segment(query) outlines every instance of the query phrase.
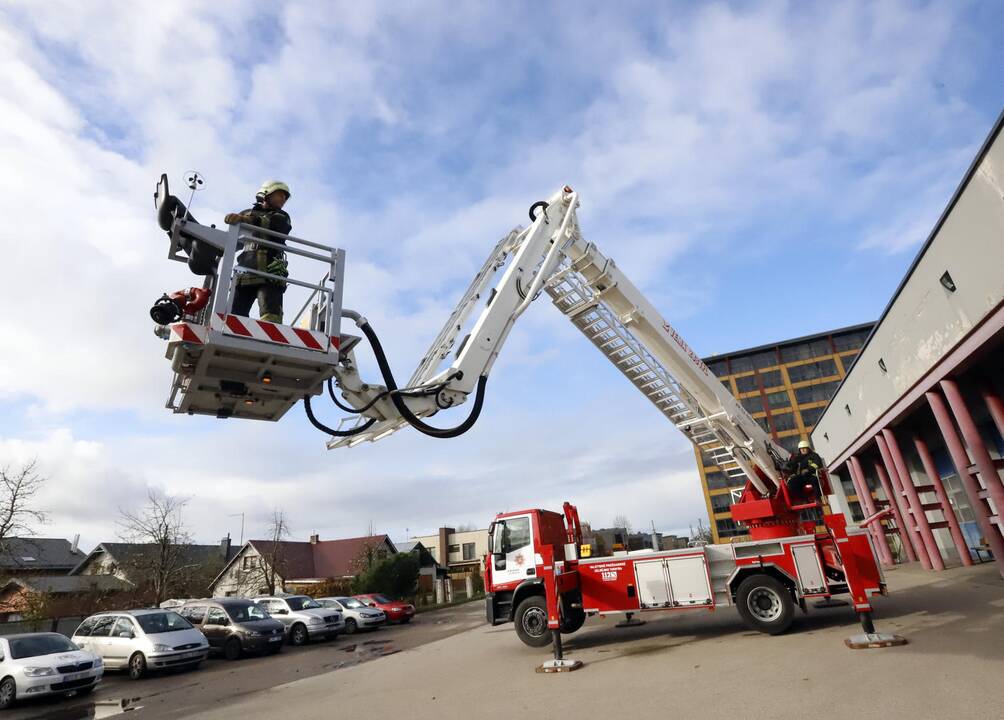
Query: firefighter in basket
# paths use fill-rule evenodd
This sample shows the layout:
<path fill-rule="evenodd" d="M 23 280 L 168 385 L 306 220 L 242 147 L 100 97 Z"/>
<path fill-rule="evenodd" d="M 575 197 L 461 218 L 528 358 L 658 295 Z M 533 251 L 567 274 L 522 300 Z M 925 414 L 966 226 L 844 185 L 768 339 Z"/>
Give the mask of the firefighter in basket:
<path fill-rule="evenodd" d="M 237 257 L 237 279 L 231 311 L 234 315 L 248 316 L 252 305 L 257 298 L 260 320 L 281 323 L 283 315 L 283 297 L 287 284 L 281 281 L 249 273 L 241 272 L 240 268 L 248 268 L 281 277 L 288 277 L 288 268 L 284 251 L 251 242 L 245 242 L 243 250 Z M 230 224 L 243 223 L 288 235 L 292 228 L 290 216 L 282 208 L 291 196 L 288 184 L 273 180 L 264 183 L 257 192 L 254 206 L 239 213 L 230 213 L 225 216 L 225 223 Z M 262 233 L 259 238 L 284 245 L 285 238 Z"/>
<path fill-rule="evenodd" d="M 824 466 L 823 460 L 812 448 L 811 444 L 808 440 L 804 439 L 799 442 L 796 452 L 787 463 L 786 469 L 789 474 L 787 481 L 789 493 L 794 497 L 802 497 L 806 495 L 805 485 L 811 486 L 813 495 L 810 499 L 820 499 L 820 489 L 819 472 Z"/>

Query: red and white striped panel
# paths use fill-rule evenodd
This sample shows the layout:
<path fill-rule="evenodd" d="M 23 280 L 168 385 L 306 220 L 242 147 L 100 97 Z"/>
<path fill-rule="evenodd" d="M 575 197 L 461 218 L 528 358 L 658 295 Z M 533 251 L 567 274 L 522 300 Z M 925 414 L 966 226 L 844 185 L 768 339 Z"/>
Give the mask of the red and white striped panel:
<path fill-rule="evenodd" d="M 217 313 L 212 317 L 211 328 L 226 334 L 309 350 L 325 352 L 329 351 L 328 342 L 329 338 L 322 332 L 288 326 L 245 317 Z M 339 346 L 339 337 L 330 337 L 330 349 L 336 351 Z"/>
<path fill-rule="evenodd" d="M 205 326 L 194 323 L 184 322 L 181 322 L 170 325 L 170 338 L 169 342 L 182 342 L 198 344 L 205 344 L 208 330 Z"/>

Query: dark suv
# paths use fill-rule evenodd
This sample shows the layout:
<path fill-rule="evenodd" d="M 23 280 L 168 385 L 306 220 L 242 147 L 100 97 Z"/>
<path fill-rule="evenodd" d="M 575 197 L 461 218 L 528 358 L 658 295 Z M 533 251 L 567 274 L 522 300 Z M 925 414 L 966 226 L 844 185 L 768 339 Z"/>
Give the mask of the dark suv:
<path fill-rule="evenodd" d="M 246 653 L 277 653 L 281 651 L 284 638 L 284 625 L 270 616 L 264 609 L 250 600 L 234 598 L 218 598 L 214 599 L 190 601 L 176 611 L 205 634 L 210 646 L 210 651 L 222 652 L 227 659 L 236 660 Z"/>

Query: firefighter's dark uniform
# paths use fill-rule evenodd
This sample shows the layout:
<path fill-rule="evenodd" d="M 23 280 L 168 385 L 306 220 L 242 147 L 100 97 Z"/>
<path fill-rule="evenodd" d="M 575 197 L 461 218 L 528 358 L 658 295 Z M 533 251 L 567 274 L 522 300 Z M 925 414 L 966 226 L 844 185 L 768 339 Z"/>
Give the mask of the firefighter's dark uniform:
<path fill-rule="evenodd" d="M 786 470 L 790 473 L 787 482 L 789 493 L 797 497 L 805 497 L 804 485 L 810 485 L 814 488 L 816 500 L 820 495 L 820 487 L 818 475 L 819 470 L 825 466 L 822 459 L 815 451 L 811 450 L 804 455 L 797 453 L 789 459 L 786 465 Z"/>
<path fill-rule="evenodd" d="M 256 298 L 258 302 L 260 319 L 277 323 L 282 323 L 283 307 L 283 295 L 286 289 L 286 284 L 251 274 L 239 273 L 237 277 L 232 310 L 235 315 L 247 316 Z M 284 210 L 267 208 L 260 203 L 240 214 L 249 216 L 252 220 L 250 224 L 287 235 L 292 229 L 290 216 Z M 244 248 L 237 258 L 237 266 L 267 272 L 270 264 L 277 260 L 282 259 L 284 254 L 277 249 L 258 245 L 252 241 L 245 244 Z M 262 234 L 261 238 L 280 244 L 285 244 L 285 238 Z"/>

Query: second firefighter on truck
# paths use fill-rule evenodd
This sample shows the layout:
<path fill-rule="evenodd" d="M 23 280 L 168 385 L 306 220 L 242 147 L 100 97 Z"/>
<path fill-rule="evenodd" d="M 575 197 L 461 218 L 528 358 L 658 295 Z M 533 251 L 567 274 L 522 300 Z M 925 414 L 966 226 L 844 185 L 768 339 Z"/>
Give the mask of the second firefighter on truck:
<path fill-rule="evenodd" d="M 235 315 L 248 316 L 252 305 L 257 298 L 260 320 L 281 324 L 283 315 L 283 295 L 286 290 L 286 283 L 254 274 L 240 272 L 240 268 L 246 268 L 282 277 L 289 277 L 284 251 L 249 241 L 244 246 L 236 261 L 238 272 L 231 311 Z M 225 223 L 230 224 L 244 223 L 285 235 L 289 234 L 292 228 L 290 216 L 282 208 L 291 195 L 288 185 L 279 181 L 268 181 L 261 186 L 256 195 L 256 201 L 253 207 L 238 213 L 230 213 L 225 216 Z M 260 239 L 285 246 L 285 238 L 261 232 Z"/>
<path fill-rule="evenodd" d="M 820 500 L 820 493 L 819 472 L 824 466 L 822 459 L 812 448 L 809 440 L 801 440 L 798 445 L 797 451 L 788 461 L 785 468 L 789 474 L 787 481 L 789 493 L 795 497 L 801 497 L 806 496 L 805 485 L 811 486 L 814 496 L 808 499 L 813 500 Z"/>

